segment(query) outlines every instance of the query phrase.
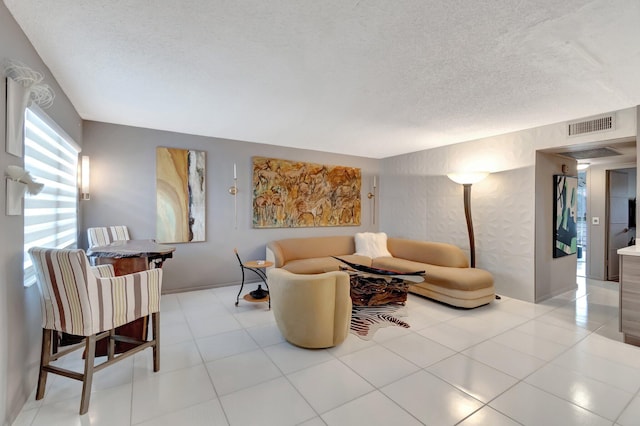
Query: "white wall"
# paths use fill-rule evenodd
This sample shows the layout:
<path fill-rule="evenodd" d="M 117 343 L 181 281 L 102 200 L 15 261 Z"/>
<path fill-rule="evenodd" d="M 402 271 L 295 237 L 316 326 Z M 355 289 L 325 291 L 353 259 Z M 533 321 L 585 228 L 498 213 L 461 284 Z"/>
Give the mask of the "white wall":
<path fill-rule="evenodd" d="M 493 272 L 497 293 L 533 302 L 535 298 L 536 281 L 534 260 L 536 232 L 551 233 L 546 229 L 535 229 L 535 165 L 536 151 L 545 149 L 636 135 L 636 107 L 616 112 L 616 129 L 608 132 L 570 138 L 566 137 L 565 122 L 507 134 L 389 158 L 382 160 L 381 193 L 380 202 L 381 216 L 380 229 L 394 236 L 403 236 L 452 243 L 469 250 L 463 211 L 462 188 L 445 178 L 448 172 L 470 170 L 487 170 L 493 172 L 487 179 L 473 186 L 471 198 L 475 233 L 477 266 Z"/>
<path fill-rule="evenodd" d="M 0 234 L 2 238 L 0 251 L 0 424 L 9 425 L 19 412 L 36 382 L 41 336 L 41 318 L 38 291 L 36 287 L 24 288 L 22 282 L 23 252 L 23 216 L 5 216 L 5 185 L 3 181 L 0 199 Z M 0 1 L 0 60 L 9 59 L 19 60 L 45 75 L 44 82 L 52 87 L 56 95 L 54 105 L 46 111 L 78 144 L 82 144 L 81 121 L 77 113 L 31 45 L 3 3 Z M 5 153 L 5 83 L 3 77 L 0 86 L 0 155 L 0 170 L 3 175 L 7 165 L 23 165 L 23 159 Z"/>
<path fill-rule="evenodd" d="M 411 238 L 452 243 L 468 251 L 469 247 L 464 214 L 462 186 L 454 183 L 445 176 L 448 172 L 468 170 L 488 170 L 494 172 L 484 180 L 472 186 L 471 205 L 475 234 L 477 267 L 489 270 L 494 274 L 497 292 L 526 300 L 533 300 L 533 242 L 534 204 L 533 147 L 530 141 L 517 138 L 498 137 L 493 139 L 418 152 L 383 160 L 383 175 L 381 179 L 381 229 L 390 235 Z M 499 265 L 509 265 L 508 269 Z"/>
<path fill-rule="evenodd" d="M 84 122 L 84 153 L 91 156 L 91 200 L 82 202 L 85 227 L 119 224 L 128 225 L 132 238 L 155 238 L 155 165 L 156 147 L 163 146 L 206 151 L 206 188 L 207 202 L 205 242 L 178 244 L 174 257 L 164 264 L 163 292 L 216 286 L 239 283 L 241 274 L 232 249 L 237 248 L 244 260 L 264 258 L 266 242 L 276 239 L 326 235 L 352 235 L 356 232 L 375 231 L 378 227 L 372 223 L 371 201 L 366 197 L 372 183 L 372 177 L 379 172 L 379 160 L 244 142 L 196 136 L 94 122 Z M 273 229 L 252 229 L 251 159 L 252 155 L 362 168 L 362 206 L 361 227 L 337 227 Z M 234 229 L 233 198 L 227 191 L 233 182 L 233 163 L 237 163 L 238 189 L 238 228 Z"/>

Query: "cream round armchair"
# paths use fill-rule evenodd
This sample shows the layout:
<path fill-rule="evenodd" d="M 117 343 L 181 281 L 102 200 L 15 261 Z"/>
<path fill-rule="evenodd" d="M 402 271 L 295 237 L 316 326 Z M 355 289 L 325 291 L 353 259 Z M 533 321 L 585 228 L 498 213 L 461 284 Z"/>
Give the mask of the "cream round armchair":
<path fill-rule="evenodd" d="M 267 272 L 269 285 L 272 308 L 278 328 L 287 341 L 297 346 L 308 348 L 325 348 L 338 345 L 346 339 L 350 326 L 352 307 L 349 276 L 346 272 L 336 271 L 319 274 L 307 275 L 295 274 L 280 268 L 273 268 Z"/>

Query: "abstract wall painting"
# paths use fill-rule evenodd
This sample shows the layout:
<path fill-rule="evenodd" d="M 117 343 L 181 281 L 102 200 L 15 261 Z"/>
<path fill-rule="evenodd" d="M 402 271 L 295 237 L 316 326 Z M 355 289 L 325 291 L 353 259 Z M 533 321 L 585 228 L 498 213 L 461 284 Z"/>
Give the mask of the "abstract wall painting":
<path fill-rule="evenodd" d="M 173 243 L 205 241 L 205 228 L 206 208 L 205 185 L 206 168 L 204 151 L 200 151 L 162 147 L 157 147 L 156 152 L 156 240 L 160 243 Z"/>
<path fill-rule="evenodd" d="M 307 227 L 351 226 L 361 225 L 361 170 L 357 168 L 309 163 L 261 157 L 253 157 L 253 176 L 252 180 L 253 202 L 253 228 L 284 228 Z"/>
<path fill-rule="evenodd" d="M 554 175 L 554 221 L 553 258 L 557 258 L 577 253 L 577 198 L 578 178 L 572 176 Z"/>

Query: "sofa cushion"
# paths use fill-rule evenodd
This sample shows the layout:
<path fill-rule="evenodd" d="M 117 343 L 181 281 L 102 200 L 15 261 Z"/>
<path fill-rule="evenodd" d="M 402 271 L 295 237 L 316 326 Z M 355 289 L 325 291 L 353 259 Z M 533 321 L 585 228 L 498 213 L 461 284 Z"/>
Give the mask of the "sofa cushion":
<path fill-rule="evenodd" d="M 275 267 L 281 267 L 293 260 L 301 260 L 321 257 L 351 255 L 355 252 L 354 236 L 330 236 L 328 237 L 292 238 L 272 241 L 267 244 L 267 248 L 271 250 L 274 256 Z"/>
<path fill-rule="evenodd" d="M 315 274 L 339 270 L 341 266 L 346 266 L 345 264 L 332 257 L 316 257 L 318 258 L 300 259 L 288 261 L 282 268 L 290 272 L 300 274 Z M 339 257 L 353 263 L 361 264 L 367 266 L 371 266 L 371 258 L 365 256 L 353 255 L 340 255 Z"/>
<path fill-rule="evenodd" d="M 491 274 L 485 270 L 473 268 L 459 268 L 445 267 L 421 263 L 399 258 L 377 258 L 372 261 L 372 266 L 378 268 L 407 272 L 425 270 L 425 281 L 445 288 L 470 291 L 493 287 L 493 278 Z"/>
<path fill-rule="evenodd" d="M 372 258 L 383 257 L 391 257 L 391 253 L 387 250 L 387 235 L 383 232 L 376 233 L 368 232 L 356 233 L 355 238 L 356 255 L 365 256 Z"/>
<path fill-rule="evenodd" d="M 456 290 L 424 282 L 419 284 L 413 284 L 409 286 L 409 292 L 426 297 L 457 307 L 466 308 L 473 308 L 491 303 L 495 299 L 495 294 L 493 286 L 484 289 L 474 290 Z"/>

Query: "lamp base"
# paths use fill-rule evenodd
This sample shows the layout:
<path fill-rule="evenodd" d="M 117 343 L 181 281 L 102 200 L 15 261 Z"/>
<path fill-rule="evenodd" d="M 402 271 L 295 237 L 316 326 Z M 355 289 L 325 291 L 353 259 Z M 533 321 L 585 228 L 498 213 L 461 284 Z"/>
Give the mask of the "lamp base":
<path fill-rule="evenodd" d="M 259 284 L 257 289 L 248 293 L 255 299 L 262 299 L 268 296 L 269 292 L 268 291 L 263 289 L 260 284 Z"/>

